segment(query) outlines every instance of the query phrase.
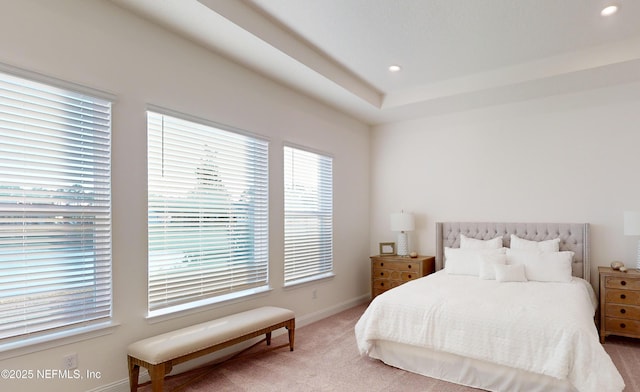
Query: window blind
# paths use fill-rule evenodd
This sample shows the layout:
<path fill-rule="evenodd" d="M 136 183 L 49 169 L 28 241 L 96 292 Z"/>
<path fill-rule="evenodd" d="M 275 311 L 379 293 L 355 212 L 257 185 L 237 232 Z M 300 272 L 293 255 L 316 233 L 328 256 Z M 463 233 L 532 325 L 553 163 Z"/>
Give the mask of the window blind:
<path fill-rule="evenodd" d="M 204 300 L 222 298 L 230 293 L 249 294 L 252 289 L 268 286 L 268 141 L 209 125 L 150 111 L 148 115 L 148 204 L 149 280 L 148 297 L 150 314 L 157 310 Z"/>
<path fill-rule="evenodd" d="M 111 316 L 111 183 L 110 176 L 111 102 L 102 99 L 6 74 L 0 72 L 0 339 L 23 339 L 25 335 L 55 332 L 81 324 L 108 320 Z"/>
<path fill-rule="evenodd" d="M 284 146 L 285 219 L 285 285 L 299 283 L 332 275 L 333 267 L 333 217 L 332 202 L 333 198 L 332 157 L 288 146 Z"/>

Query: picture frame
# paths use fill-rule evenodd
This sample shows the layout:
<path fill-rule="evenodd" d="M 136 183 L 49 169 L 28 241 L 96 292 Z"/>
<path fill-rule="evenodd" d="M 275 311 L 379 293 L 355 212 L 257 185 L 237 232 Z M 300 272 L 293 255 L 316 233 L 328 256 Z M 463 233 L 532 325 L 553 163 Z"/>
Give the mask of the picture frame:
<path fill-rule="evenodd" d="M 396 246 L 395 242 L 381 242 L 383 243 L 379 243 L 379 251 L 380 255 L 385 256 L 392 256 L 396 255 Z"/>

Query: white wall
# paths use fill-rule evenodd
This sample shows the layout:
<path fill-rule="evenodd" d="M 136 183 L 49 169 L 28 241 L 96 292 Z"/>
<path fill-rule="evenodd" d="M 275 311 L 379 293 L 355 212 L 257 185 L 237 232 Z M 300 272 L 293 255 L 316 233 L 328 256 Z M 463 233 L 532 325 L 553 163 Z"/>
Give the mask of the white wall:
<path fill-rule="evenodd" d="M 127 390 L 126 385 L 117 383 L 127 378 L 125 347 L 132 341 L 161 332 L 265 304 L 288 307 L 296 311 L 298 319 L 310 321 L 360 301 L 369 293 L 369 131 L 368 126 L 239 66 L 136 17 L 106 1 L 64 0 L 3 0 L 0 16 L 0 62 L 107 92 L 116 96 L 113 112 L 113 262 L 114 320 L 120 324 L 110 335 L 0 360 L 0 369 L 61 369 L 63 355 L 74 352 L 79 356 L 79 369 L 101 372 L 100 380 L 0 380 L 0 389 L 27 391 L 83 391 L 118 384 L 114 389 Z M 216 307 L 205 312 L 153 324 L 146 322 L 146 135 L 145 112 L 148 103 L 261 134 L 270 139 L 270 278 L 273 291 L 250 300 Z M 286 141 L 326 152 L 334 156 L 334 248 L 335 278 L 295 288 L 283 289 L 283 238 L 282 145 Z M 312 290 L 317 290 L 318 299 L 312 300 Z"/>
<path fill-rule="evenodd" d="M 371 252 L 376 251 L 377 242 L 395 241 L 395 234 L 389 231 L 389 214 L 403 209 L 417 214 L 417 230 L 411 233 L 410 243 L 423 254 L 435 254 L 435 221 L 478 221 L 587 222 L 591 224 L 592 283 L 597 286 L 596 265 L 607 265 L 613 260 L 621 260 L 635 266 L 637 239 L 623 236 L 623 210 L 640 210 L 640 184 L 638 171 L 640 167 L 640 84 L 615 86 L 572 95 L 558 96 L 455 114 L 375 127 L 372 136 L 372 157 Z"/>

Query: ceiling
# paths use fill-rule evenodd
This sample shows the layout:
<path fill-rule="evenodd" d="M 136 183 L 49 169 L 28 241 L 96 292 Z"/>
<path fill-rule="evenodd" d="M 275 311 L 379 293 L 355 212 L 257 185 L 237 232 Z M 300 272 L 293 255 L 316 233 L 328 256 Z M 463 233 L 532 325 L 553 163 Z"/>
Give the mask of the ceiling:
<path fill-rule="evenodd" d="M 640 0 L 626 0 L 423 0 L 110 0 L 114 3 L 269 77 L 322 101 L 370 124 L 398 121 L 559 94 L 570 93 L 640 80 Z M 612 1 L 620 6 L 619 12 L 607 17 L 600 16 L 601 8 Z M 393 73 L 387 69 L 392 64 L 401 65 L 401 71 Z"/>

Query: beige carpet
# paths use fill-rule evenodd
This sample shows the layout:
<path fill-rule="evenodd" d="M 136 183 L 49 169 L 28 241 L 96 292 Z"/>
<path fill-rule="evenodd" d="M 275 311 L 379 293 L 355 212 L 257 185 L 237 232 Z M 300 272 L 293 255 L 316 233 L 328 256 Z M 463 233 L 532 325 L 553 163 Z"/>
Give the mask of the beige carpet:
<path fill-rule="evenodd" d="M 228 392 L 337 391 L 399 392 L 414 391 L 453 392 L 478 390 L 425 377 L 391 367 L 380 362 L 361 357 L 357 351 L 353 329 L 356 322 L 365 309 L 365 305 L 355 307 L 331 317 L 296 330 L 295 351 L 290 352 L 287 347 L 263 353 L 264 343 L 248 351 L 256 355 L 231 361 L 208 371 L 201 379 L 180 387 L 188 376 L 175 377 L 167 381 L 166 387 L 191 392 L 203 392 L 207 391 Z M 624 378 L 627 386 L 626 391 L 640 391 L 640 341 L 612 337 L 608 339 L 605 347 Z M 287 343 L 286 333 L 274 339 L 272 345 Z M 149 385 L 138 390 L 144 392 L 152 391 Z"/>

